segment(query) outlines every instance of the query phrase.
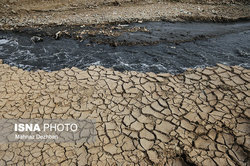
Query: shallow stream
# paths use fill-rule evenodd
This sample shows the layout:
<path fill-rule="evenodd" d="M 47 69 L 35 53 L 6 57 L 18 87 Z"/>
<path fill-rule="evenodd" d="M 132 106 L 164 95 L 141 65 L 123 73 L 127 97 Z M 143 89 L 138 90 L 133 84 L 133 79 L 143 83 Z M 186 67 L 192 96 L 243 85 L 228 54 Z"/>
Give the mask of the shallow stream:
<path fill-rule="evenodd" d="M 0 31 L 0 59 L 3 59 L 4 63 L 20 67 L 27 70 L 35 70 L 42 69 L 48 71 L 58 70 L 67 67 L 77 67 L 83 69 L 92 65 L 100 65 L 106 67 L 112 67 L 116 70 L 122 71 L 127 70 L 132 70 L 144 72 L 162 72 L 179 73 L 188 68 L 192 68 L 209 66 L 213 66 L 219 63 L 230 65 L 238 65 L 250 69 L 250 22 L 236 23 L 180 23 L 158 22 L 147 22 L 142 24 L 134 23 L 126 26 L 135 26 L 146 27 L 150 33 L 146 32 L 137 32 L 133 33 L 129 32 L 123 33 L 121 36 L 111 39 L 117 42 L 152 43 L 157 43 L 150 45 L 143 45 L 137 44 L 130 46 L 125 45 L 114 47 L 107 44 L 99 44 L 91 42 L 87 39 L 81 42 L 70 38 L 63 38 L 56 40 L 49 36 L 45 37 L 43 42 L 34 43 L 30 40 L 31 34 L 8 32 Z"/>

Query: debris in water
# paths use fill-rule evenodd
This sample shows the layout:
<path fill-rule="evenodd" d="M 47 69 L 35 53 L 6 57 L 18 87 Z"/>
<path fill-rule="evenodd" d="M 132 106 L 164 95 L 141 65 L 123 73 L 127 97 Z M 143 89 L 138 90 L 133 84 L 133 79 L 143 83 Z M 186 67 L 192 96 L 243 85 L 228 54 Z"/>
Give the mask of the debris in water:
<path fill-rule="evenodd" d="M 43 40 L 43 38 L 38 36 L 33 36 L 32 38 L 31 36 L 31 41 L 35 43 L 38 42 L 42 42 Z"/>

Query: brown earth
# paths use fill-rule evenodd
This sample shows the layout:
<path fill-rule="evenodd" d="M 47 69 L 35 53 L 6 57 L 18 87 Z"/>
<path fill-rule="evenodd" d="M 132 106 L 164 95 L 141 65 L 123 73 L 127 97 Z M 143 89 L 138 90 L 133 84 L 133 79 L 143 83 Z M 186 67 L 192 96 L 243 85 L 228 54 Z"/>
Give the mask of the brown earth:
<path fill-rule="evenodd" d="M 216 67 L 208 67 L 204 69 L 191 69 L 182 74 L 174 75 L 166 73 L 157 74 L 151 73 L 141 73 L 132 71 L 123 73 L 97 66 L 91 66 L 85 71 L 75 68 L 51 72 L 40 71 L 30 72 L 3 64 L 0 59 L 0 118 L 10 119 L 19 118 L 87 118 L 96 120 L 97 140 L 94 144 L 60 143 L 0 143 L 0 165 L 123 165 L 179 165 L 250 165 L 249 157 L 250 137 L 249 123 L 250 113 L 250 71 L 246 69 L 236 66 L 231 67 L 218 64 Z M 250 18 L 249 1 L 219 0 L 204 1 L 192 0 L 182 0 L 186 3 L 163 1 L 157 3 L 153 0 L 130 0 L 124 1 L 106 0 L 93 1 L 73 0 L 42 0 L 1 0 L 0 5 L 0 29 L 6 29 L 54 25 L 86 25 L 122 22 L 162 20 L 175 21 L 191 20 L 198 21 L 233 21 Z"/>
<path fill-rule="evenodd" d="M 30 72 L 4 64 L 0 64 L 0 118 L 10 119 L 21 118 L 40 118 L 49 119 L 53 118 L 96 119 L 97 136 L 95 143 L 85 143 L 81 144 L 75 143 L 1 143 L 0 150 L 0 165 L 113 165 L 188 165 L 209 166 L 218 165 L 222 166 L 235 165 L 249 165 L 250 137 L 249 123 L 250 113 L 250 70 L 235 66 L 231 67 L 218 64 L 216 67 L 208 67 L 204 69 L 191 69 L 182 74 L 176 75 L 165 73 L 158 74 L 150 73 L 141 73 L 132 71 L 123 73 L 98 66 L 91 66 L 85 71 L 75 68 L 51 72 L 38 71 Z"/>
<path fill-rule="evenodd" d="M 0 12 L 0 29 L 11 29 L 17 27 L 22 27 L 26 26 L 31 27 L 36 26 L 59 25 L 82 25 L 99 24 L 121 22 L 150 21 L 158 20 L 177 21 L 189 20 L 200 21 L 225 21 L 248 20 L 250 17 L 250 8 L 249 1 L 243 1 L 226 0 L 222 1 L 216 0 L 205 1 L 191 0 L 183 0 L 182 2 L 168 1 L 144 0 L 97 0 L 93 1 L 87 0 L 82 1 L 78 0 L 46 0 L 42 1 L 34 0 L 5 0 L 0 2 L 1 11 Z"/>

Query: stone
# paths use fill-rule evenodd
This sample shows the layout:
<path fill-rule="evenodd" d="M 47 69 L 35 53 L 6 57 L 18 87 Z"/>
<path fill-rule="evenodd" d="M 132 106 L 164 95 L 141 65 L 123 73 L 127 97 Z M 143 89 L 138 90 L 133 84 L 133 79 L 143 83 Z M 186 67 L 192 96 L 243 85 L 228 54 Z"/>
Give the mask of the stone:
<path fill-rule="evenodd" d="M 160 112 L 164 109 L 161 105 L 160 107 L 159 103 L 156 101 L 152 103 L 151 106 L 153 109 L 159 112 Z"/>
<path fill-rule="evenodd" d="M 201 135 L 208 133 L 207 132 L 207 130 L 202 126 L 198 126 L 195 131 L 196 134 Z"/>
<path fill-rule="evenodd" d="M 109 122 L 105 124 L 106 128 L 106 130 L 115 130 L 117 127 L 115 123 Z"/>
<path fill-rule="evenodd" d="M 144 139 L 140 139 L 140 143 L 142 147 L 146 150 L 148 150 L 153 147 L 154 143 L 155 142 Z"/>
<path fill-rule="evenodd" d="M 128 115 L 129 116 L 125 116 L 123 120 L 123 121 L 126 126 L 130 126 L 135 120 L 132 116 Z"/>
<path fill-rule="evenodd" d="M 232 81 L 228 80 L 226 80 L 225 83 L 227 85 L 230 87 L 235 87 L 236 85 L 236 83 Z"/>
<path fill-rule="evenodd" d="M 73 70 L 67 70 L 66 73 L 68 76 L 74 76 L 75 74 Z"/>
<path fill-rule="evenodd" d="M 166 143 L 170 141 L 171 140 L 170 137 L 169 138 L 167 134 L 163 134 L 159 132 L 155 131 L 154 130 L 154 134 L 157 136 L 155 137 L 161 141 L 161 142 Z"/>
<path fill-rule="evenodd" d="M 218 64 L 216 65 L 226 70 L 231 71 L 231 68 L 228 66 L 222 64 Z"/>
<path fill-rule="evenodd" d="M 135 150 L 135 147 L 133 143 L 132 145 L 132 140 L 125 140 L 127 139 L 121 141 L 123 144 L 122 148 L 124 152 L 125 151 L 131 151 Z"/>
<path fill-rule="evenodd" d="M 147 153 L 149 157 L 149 158 L 152 162 L 156 164 L 159 163 L 158 155 L 156 151 L 149 150 L 148 152 L 147 150 Z"/>
<path fill-rule="evenodd" d="M 107 144 L 109 145 L 106 145 L 103 147 L 104 151 L 105 151 L 113 155 L 117 153 L 117 147 L 116 146 L 112 144 Z"/>
<path fill-rule="evenodd" d="M 195 128 L 195 126 L 191 124 L 191 123 L 186 120 L 182 120 L 181 122 L 181 126 L 187 130 L 189 131 L 193 131 Z"/>
<path fill-rule="evenodd" d="M 87 72 L 86 71 L 82 71 L 80 72 L 75 75 L 78 81 L 79 80 L 84 80 L 89 78 L 89 76 Z"/>
<path fill-rule="evenodd" d="M 225 138 L 223 138 L 221 133 L 217 134 L 217 136 L 216 141 L 221 144 L 225 144 L 224 139 Z"/>
<path fill-rule="evenodd" d="M 228 165 L 228 163 L 226 159 L 224 158 L 215 157 L 214 160 L 217 164 L 217 165 L 226 166 Z"/>
<path fill-rule="evenodd" d="M 147 82 L 141 86 L 148 92 L 151 93 L 155 91 L 155 84 L 150 82 Z"/>
<path fill-rule="evenodd" d="M 237 130 L 244 133 L 249 133 L 250 125 L 250 124 L 243 123 L 241 124 L 237 124 L 236 130 Z"/>
<path fill-rule="evenodd" d="M 115 89 L 117 86 L 117 85 L 116 81 L 110 79 L 106 79 L 106 82 L 108 86 L 111 91 Z"/>
<path fill-rule="evenodd" d="M 65 114 L 69 109 L 69 107 L 55 107 L 53 111 L 53 113 L 60 114 Z"/>
<path fill-rule="evenodd" d="M 201 72 L 206 75 L 211 75 L 215 73 L 211 70 L 206 69 Z"/>
<path fill-rule="evenodd" d="M 244 112 L 245 115 L 249 118 L 250 118 L 250 109 L 246 109 Z"/>
<path fill-rule="evenodd" d="M 43 38 L 38 36 L 33 36 L 32 38 L 31 36 L 31 41 L 35 43 L 38 42 L 42 42 L 43 40 Z"/>
<path fill-rule="evenodd" d="M 153 116 L 162 119 L 160 118 L 164 118 L 164 115 L 153 110 L 150 106 L 145 106 L 147 107 L 142 108 L 142 113 L 148 115 L 152 115 Z"/>
<path fill-rule="evenodd" d="M 211 141 L 202 137 L 198 137 L 197 140 L 194 141 L 194 144 L 196 148 L 203 149 L 209 149 L 209 145 L 211 144 Z"/>
<path fill-rule="evenodd" d="M 217 166 L 217 164 L 211 159 L 207 159 L 203 161 L 202 164 L 205 165 L 213 166 Z"/>
<path fill-rule="evenodd" d="M 231 79 L 235 84 L 240 85 L 245 84 L 245 81 L 243 80 L 238 76 L 233 76 L 235 77 L 231 77 Z"/>
<path fill-rule="evenodd" d="M 144 126 L 142 125 L 144 124 L 137 122 L 139 121 L 135 121 L 133 124 L 132 122 L 131 129 L 137 130 L 135 131 L 139 131 L 142 130 Z"/>
<path fill-rule="evenodd" d="M 12 152 L 6 151 L 5 154 L 2 159 L 5 161 L 11 161 L 13 158 L 15 154 Z"/>
<path fill-rule="evenodd" d="M 50 100 L 49 99 L 45 99 L 43 100 L 39 103 L 43 106 L 47 106 L 49 104 Z"/>
<path fill-rule="evenodd" d="M 155 128 L 158 132 L 159 131 L 168 135 L 171 134 L 169 133 L 175 129 L 175 125 L 171 124 L 171 123 L 166 121 L 162 121 L 158 126 L 157 124 Z"/>
<path fill-rule="evenodd" d="M 185 77 L 191 79 L 196 80 L 200 80 L 201 78 L 202 77 L 196 74 L 188 74 L 186 75 L 185 76 Z"/>
<path fill-rule="evenodd" d="M 123 84 L 123 88 L 126 90 L 130 89 L 133 85 L 133 83 L 131 82 L 127 83 L 125 83 Z"/>
<path fill-rule="evenodd" d="M 154 140 L 155 137 L 154 136 L 152 133 L 145 129 L 142 130 L 142 132 L 141 130 L 139 134 L 140 138 L 144 138 L 148 140 Z"/>
<path fill-rule="evenodd" d="M 226 144 L 230 149 L 231 147 L 234 143 L 234 137 L 233 136 L 229 134 L 223 133 L 222 135 Z"/>

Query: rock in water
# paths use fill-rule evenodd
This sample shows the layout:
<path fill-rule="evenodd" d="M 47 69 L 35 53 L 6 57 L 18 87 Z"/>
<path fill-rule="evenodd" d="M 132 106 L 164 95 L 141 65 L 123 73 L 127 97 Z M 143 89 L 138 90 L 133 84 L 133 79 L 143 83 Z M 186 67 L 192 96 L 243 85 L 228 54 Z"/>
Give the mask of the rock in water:
<path fill-rule="evenodd" d="M 43 38 L 38 36 L 33 36 L 32 38 L 31 36 L 31 41 L 35 43 L 38 42 L 42 42 L 43 40 Z"/>

